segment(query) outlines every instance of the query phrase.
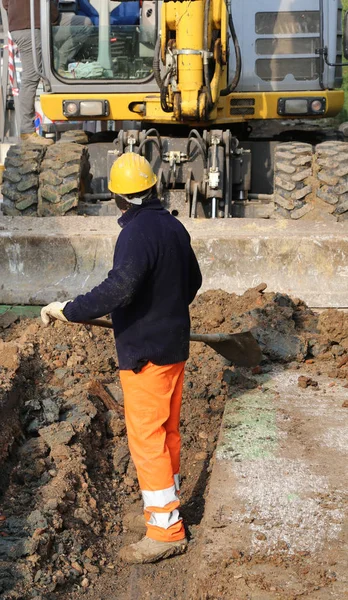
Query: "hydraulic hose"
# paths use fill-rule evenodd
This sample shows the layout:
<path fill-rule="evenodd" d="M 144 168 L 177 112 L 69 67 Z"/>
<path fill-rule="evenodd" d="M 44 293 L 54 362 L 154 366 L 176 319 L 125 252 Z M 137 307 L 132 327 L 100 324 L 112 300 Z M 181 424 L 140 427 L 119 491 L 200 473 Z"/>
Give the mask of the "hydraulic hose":
<path fill-rule="evenodd" d="M 192 138 L 196 138 L 198 141 L 201 147 L 203 153 L 206 154 L 206 144 L 197 129 L 192 129 L 189 134 L 188 139 L 189 140 Z"/>
<path fill-rule="evenodd" d="M 139 154 L 140 152 L 140 148 L 141 148 L 143 143 L 145 143 L 145 139 L 149 138 L 150 135 L 155 135 L 158 141 L 158 147 L 160 151 L 161 154 L 162 150 L 162 142 L 161 137 L 158 131 L 154 128 L 151 128 L 145 132 L 145 137 L 143 141 L 143 142 L 140 143 L 139 148 Z"/>
<path fill-rule="evenodd" d="M 226 96 L 235 90 L 239 82 L 240 78 L 242 65 L 241 52 L 237 36 L 234 25 L 232 14 L 232 4 L 229 11 L 229 27 L 234 47 L 236 60 L 236 71 L 234 77 L 232 81 L 225 89 L 220 91 L 220 96 Z"/>
<path fill-rule="evenodd" d="M 159 143 L 157 139 L 155 138 L 144 138 L 140 144 L 138 148 L 138 153 L 141 154 L 141 152 L 145 145 L 150 143 L 156 146 L 158 149 L 160 157 L 162 158 L 161 152 L 161 148 Z"/>
<path fill-rule="evenodd" d="M 172 73 L 171 69 L 169 69 L 161 82 L 160 93 L 161 109 L 162 107 L 163 112 L 170 113 L 168 112 L 173 112 L 173 108 L 169 106 L 167 101 L 168 89 L 169 81 Z"/>
<path fill-rule="evenodd" d="M 153 64 L 153 70 L 155 79 L 158 86 L 161 90 L 162 81 L 161 79 L 160 64 L 160 58 L 161 40 L 161 36 L 158 36 L 156 42 L 154 53 Z"/>
<path fill-rule="evenodd" d="M 198 150 L 200 155 L 202 156 L 204 167 L 205 169 L 207 166 L 207 160 L 206 156 L 198 139 L 193 137 L 192 137 L 188 139 L 187 148 L 187 154 L 189 157 L 189 152 L 191 144 L 194 144 Z"/>

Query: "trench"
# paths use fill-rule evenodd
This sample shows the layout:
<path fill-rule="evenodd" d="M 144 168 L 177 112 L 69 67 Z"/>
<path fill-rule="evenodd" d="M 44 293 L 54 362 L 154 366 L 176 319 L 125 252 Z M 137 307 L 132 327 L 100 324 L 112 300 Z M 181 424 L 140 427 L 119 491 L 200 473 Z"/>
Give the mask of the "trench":
<path fill-rule="evenodd" d="M 134 466 L 129 454 L 125 430 L 121 390 L 115 365 L 113 339 L 110 333 L 78 325 L 73 333 L 60 325 L 44 331 L 37 321 L 23 321 L 7 330 L 5 338 L 9 347 L 17 342 L 19 334 L 27 337 L 17 352 L 13 373 L 7 370 L 7 411 L 1 413 L 10 431 L 10 441 L 0 463 L 0 597 L 4 600 L 42 598 L 53 600 L 84 597 L 151 598 L 184 598 L 186 585 L 185 574 L 194 554 L 195 540 L 204 512 L 205 495 L 224 406 L 223 382 L 217 378 L 212 389 L 209 362 L 199 370 L 195 360 L 188 362 L 184 392 L 181 425 L 182 439 L 182 512 L 190 541 L 188 554 L 155 565 L 127 566 L 118 561 L 117 552 L 124 545 L 138 540 L 143 536 L 128 531 L 124 517 L 132 512 L 141 512 L 141 499 Z M 173 578 L 173 568 L 181 572 L 180 583 Z"/>

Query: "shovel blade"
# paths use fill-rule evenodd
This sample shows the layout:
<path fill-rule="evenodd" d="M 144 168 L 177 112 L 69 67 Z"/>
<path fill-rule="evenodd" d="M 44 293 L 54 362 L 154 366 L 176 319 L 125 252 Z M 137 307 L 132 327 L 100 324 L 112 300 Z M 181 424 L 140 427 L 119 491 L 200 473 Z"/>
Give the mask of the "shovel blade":
<path fill-rule="evenodd" d="M 261 350 L 256 340 L 250 332 L 244 332 L 242 333 L 231 334 L 230 336 L 224 336 L 223 340 L 212 341 L 211 339 L 207 340 L 201 340 L 226 359 L 236 366 L 245 367 L 252 367 L 256 366 L 260 363 L 262 356 Z"/>

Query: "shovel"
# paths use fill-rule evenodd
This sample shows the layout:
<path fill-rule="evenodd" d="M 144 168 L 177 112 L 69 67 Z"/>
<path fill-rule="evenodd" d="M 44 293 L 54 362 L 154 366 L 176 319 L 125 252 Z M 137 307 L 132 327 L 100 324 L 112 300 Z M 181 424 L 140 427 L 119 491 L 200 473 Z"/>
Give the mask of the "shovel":
<path fill-rule="evenodd" d="M 190 341 L 197 342 L 202 342 L 209 346 L 226 359 L 236 366 L 247 367 L 252 367 L 259 364 L 262 356 L 261 350 L 256 340 L 250 332 L 246 332 L 230 334 L 221 333 L 211 334 L 200 334 L 190 332 Z M 113 328 L 111 321 L 100 318 L 88 321 L 84 321 L 85 324 L 107 328 Z"/>

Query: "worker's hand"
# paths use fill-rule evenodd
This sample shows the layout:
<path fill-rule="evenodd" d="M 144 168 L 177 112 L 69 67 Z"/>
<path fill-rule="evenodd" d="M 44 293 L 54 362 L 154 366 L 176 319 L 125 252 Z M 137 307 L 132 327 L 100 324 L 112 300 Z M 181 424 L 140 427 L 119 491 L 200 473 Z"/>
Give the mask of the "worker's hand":
<path fill-rule="evenodd" d="M 63 315 L 63 310 L 66 305 L 69 301 L 64 302 L 53 302 L 49 304 L 42 308 L 41 313 L 41 318 L 44 326 L 46 327 L 52 322 L 56 320 L 67 322 L 69 320 Z"/>

